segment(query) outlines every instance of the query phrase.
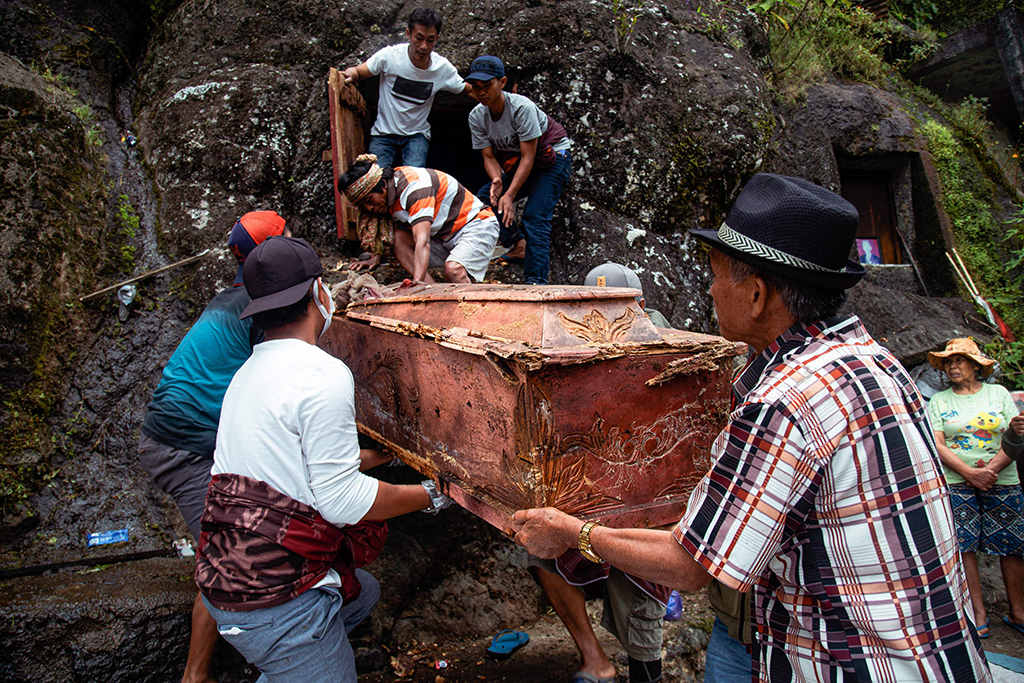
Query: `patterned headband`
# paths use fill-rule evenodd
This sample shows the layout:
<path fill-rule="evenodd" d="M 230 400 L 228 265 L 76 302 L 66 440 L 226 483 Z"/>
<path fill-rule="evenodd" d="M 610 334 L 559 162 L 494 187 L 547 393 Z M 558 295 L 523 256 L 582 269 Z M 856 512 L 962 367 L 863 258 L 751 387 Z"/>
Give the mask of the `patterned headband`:
<path fill-rule="evenodd" d="M 375 154 L 362 154 L 357 157 L 354 163 L 365 161 L 371 162 L 370 168 L 366 173 L 345 189 L 345 194 L 351 203 L 357 203 L 364 199 L 377 185 L 380 181 L 383 174 L 382 169 L 376 164 L 377 158 Z"/>
<path fill-rule="evenodd" d="M 840 273 L 844 271 L 830 269 L 786 253 L 757 241 L 734 230 L 724 222 L 719 229 L 718 236 L 724 243 L 742 252 L 784 265 L 827 273 Z"/>

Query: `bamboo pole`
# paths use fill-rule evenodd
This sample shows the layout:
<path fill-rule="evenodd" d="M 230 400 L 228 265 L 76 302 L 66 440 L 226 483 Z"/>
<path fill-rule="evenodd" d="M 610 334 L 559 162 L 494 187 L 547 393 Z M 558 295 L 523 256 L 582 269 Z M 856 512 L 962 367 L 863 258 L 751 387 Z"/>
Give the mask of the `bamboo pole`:
<path fill-rule="evenodd" d="M 149 271 L 115 284 L 93 292 L 82 297 L 78 300 L 81 302 L 94 298 L 102 294 L 117 290 L 126 285 L 134 283 L 177 267 L 189 264 L 200 259 L 211 251 L 209 248 L 198 254 L 162 267 Z"/>

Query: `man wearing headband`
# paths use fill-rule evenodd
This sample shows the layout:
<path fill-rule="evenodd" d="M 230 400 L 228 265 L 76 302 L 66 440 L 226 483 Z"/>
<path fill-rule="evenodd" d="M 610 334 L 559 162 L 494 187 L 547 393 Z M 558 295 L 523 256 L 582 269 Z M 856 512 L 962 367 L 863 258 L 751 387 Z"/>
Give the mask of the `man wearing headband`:
<path fill-rule="evenodd" d="M 409 42 L 384 48 L 375 53 L 368 61 L 341 71 L 348 84 L 375 75 L 380 75 L 378 114 L 371 131 L 369 151 L 377 156 L 382 167 L 392 168 L 395 155 L 400 153 L 403 165 L 422 167 L 426 164 L 430 135 L 430 126 L 427 118 L 438 89 L 469 94 L 470 88 L 462 80 L 454 66 L 445 58 L 433 52 L 442 26 L 442 18 L 434 9 L 416 7 L 410 15 L 406 36 Z"/>
<path fill-rule="evenodd" d="M 719 230 L 691 230 L 691 235 L 710 245 L 711 292 L 722 337 L 749 344 L 753 356 L 733 383 L 733 412 L 711 451 L 712 468 L 694 490 L 685 513 L 673 531 L 608 528 L 579 520 L 552 508 L 515 512 L 512 522 L 516 540 L 538 557 L 555 557 L 574 547 L 637 577 L 696 592 L 713 578 L 753 598 L 752 680 L 770 683 L 801 681 L 957 682 L 992 681 L 975 626 L 955 531 L 949 493 L 923 399 L 901 363 L 871 338 L 857 316 L 838 314 L 849 290 L 865 275 L 864 266 L 850 259 L 859 222 L 856 209 L 840 196 L 799 178 L 759 173 L 748 182 Z"/>
<path fill-rule="evenodd" d="M 338 182 L 338 188 L 361 212 L 358 230 L 362 247 L 375 255 L 374 266 L 393 239 L 396 259 L 417 282 L 433 282 L 427 267 L 443 267 L 446 281 L 464 283 L 482 281 L 498 238 L 499 226 L 492 210 L 484 205 L 452 176 L 438 170 L 403 166 L 392 169 L 378 165 L 375 154 L 360 155 Z M 400 221 L 409 226 L 396 229 L 395 221 Z"/>
<path fill-rule="evenodd" d="M 228 247 L 237 260 L 238 267 L 234 283 L 211 300 L 167 362 L 142 424 L 139 451 L 140 461 L 158 487 L 174 499 L 195 541 L 200 538 L 200 518 L 210 477 L 219 417 L 224 394 L 234 374 L 250 355 L 255 344 L 262 340 L 262 331 L 248 320 L 239 320 L 238 315 L 250 301 L 242 281 L 242 265 L 252 250 L 270 236 L 291 234 L 283 218 L 273 211 L 253 211 L 242 216 L 229 232 Z M 190 647 L 183 682 L 207 680 L 210 660 L 217 638 L 216 626 L 197 596 L 193 611 Z"/>

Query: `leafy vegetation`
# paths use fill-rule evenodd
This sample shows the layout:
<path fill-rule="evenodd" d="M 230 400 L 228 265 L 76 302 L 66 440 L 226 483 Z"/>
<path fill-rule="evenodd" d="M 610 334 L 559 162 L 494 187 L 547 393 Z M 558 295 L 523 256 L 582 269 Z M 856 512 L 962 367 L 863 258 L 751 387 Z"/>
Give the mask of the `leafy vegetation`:
<path fill-rule="evenodd" d="M 760 0 L 749 8 L 766 18 L 771 46 L 772 68 L 771 79 L 781 95 L 791 97 L 798 95 L 809 85 L 836 77 L 868 82 L 879 82 L 891 69 L 881 55 L 891 40 L 892 28 L 876 20 L 873 15 L 846 0 Z"/>
<path fill-rule="evenodd" d="M 631 41 L 634 30 L 644 5 L 644 0 L 636 0 L 634 4 L 630 4 L 628 0 L 610 0 L 614 16 L 614 26 L 616 33 L 618 50 L 625 51 Z"/>
<path fill-rule="evenodd" d="M 999 362 L 1003 375 L 1004 383 L 1016 389 L 1024 389 L 1024 340 L 1008 342 L 999 337 L 985 347 L 986 353 Z M 1009 252 L 1009 257 L 1005 264 L 1007 273 L 1016 272 L 1021 274 L 1024 263 L 1024 206 L 1019 206 L 1016 213 L 1004 224 L 1005 233 L 1004 242 Z M 1024 287 L 1024 275 L 1018 275 L 1010 284 L 1019 290 Z M 1006 301 L 1007 306 L 1018 308 L 1020 304 L 1019 299 Z"/>
<path fill-rule="evenodd" d="M 1006 0 L 975 0 L 968 2 L 961 0 L 889 0 L 888 7 L 890 15 L 896 19 L 914 28 L 920 29 L 928 27 L 945 35 L 961 30 L 990 17 L 1010 5 Z"/>
<path fill-rule="evenodd" d="M 984 351 L 988 356 L 997 360 L 1002 372 L 1002 383 L 1013 389 L 1024 389 L 1024 341 L 1007 342 L 999 336 L 990 343 L 985 346 Z"/>

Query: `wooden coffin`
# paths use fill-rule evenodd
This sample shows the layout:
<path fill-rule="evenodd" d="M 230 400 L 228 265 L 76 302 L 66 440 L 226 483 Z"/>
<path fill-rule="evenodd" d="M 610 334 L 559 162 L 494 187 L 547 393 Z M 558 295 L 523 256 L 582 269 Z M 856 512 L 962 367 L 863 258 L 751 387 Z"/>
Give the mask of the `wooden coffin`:
<path fill-rule="evenodd" d="M 502 530 L 508 530 L 511 513 L 520 508 L 554 506 L 579 517 L 616 526 L 654 527 L 678 521 L 693 486 L 709 468 L 709 448 L 728 417 L 732 357 L 745 353 L 745 346 L 708 335 L 655 328 L 637 303 L 634 289 L 547 286 L 442 284 L 401 289 L 391 296 L 351 304 L 320 341 L 322 347 L 346 363 L 355 376 L 357 418 L 360 430 L 392 448 L 407 464 L 437 481 L 456 502 Z"/>

